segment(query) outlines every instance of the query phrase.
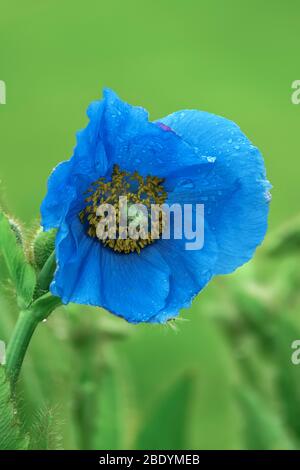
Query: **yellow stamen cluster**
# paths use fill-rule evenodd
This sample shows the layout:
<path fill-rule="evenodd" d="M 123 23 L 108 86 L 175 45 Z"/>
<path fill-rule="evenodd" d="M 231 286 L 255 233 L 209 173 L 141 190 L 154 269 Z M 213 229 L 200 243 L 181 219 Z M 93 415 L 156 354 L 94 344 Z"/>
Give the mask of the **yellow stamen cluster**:
<path fill-rule="evenodd" d="M 164 223 L 162 213 L 159 214 L 159 219 L 156 224 L 151 223 L 151 206 L 155 205 L 159 207 L 165 202 L 167 195 L 162 184 L 164 179 L 149 175 L 145 177 L 141 176 L 138 172 L 131 173 L 120 169 L 118 165 L 114 165 L 111 179 L 107 180 L 103 177 L 94 182 L 87 192 L 88 196 L 85 200 L 87 206 L 80 212 L 79 216 L 82 223 L 87 225 L 87 234 L 92 237 L 97 237 L 97 226 L 103 219 L 103 215 L 99 215 L 98 208 L 102 205 L 109 204 L 114 207 L 115 211 L 116 222 L 115 226 L 116 234 L 115 238 L 98 239 L 105 245 L 117 252 L 127 254 L 132 252 L 136 252 L 140 253 L 141 249 L 152 243 L 162 235 Z M 146 233 L 141 229 L 138 237 L 134 239 L 128 236 L 127 226 L 124 234 L 124 227 L 120 224 L 120 220 L 123 208 L 120 199 L 122 200 L 122 196 L 126 196 L 127 208 L 129 208 L 134 204 L 143 204 L 148 210 L 148 229 Z M 140 214 L 132 215 L 128 214 L 128 221 L 134 219 L 139 220 Z M 106 217 L 106 222 L 109 222 Z"/>

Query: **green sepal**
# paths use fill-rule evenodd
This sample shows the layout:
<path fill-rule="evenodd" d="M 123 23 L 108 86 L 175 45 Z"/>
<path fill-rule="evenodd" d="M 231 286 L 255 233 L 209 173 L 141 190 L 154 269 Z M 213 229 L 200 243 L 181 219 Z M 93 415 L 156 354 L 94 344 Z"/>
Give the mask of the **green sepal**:
<path fill-rule="evenodd" d="M 38 276 L 37 285 L 38 297 L 42 293 L 44 293 L 48 291 L 54 275 L 56 268 L 56 258 L 55 251 L 53 251 L 48 258 Z"/>
<path fill-rule="evenodd" d="M 37 322 L 39 322 L 47 318 L 51 313 L 54 310 L 59 306 L 62 305 L 61 299 L 58 297 L 53 296 L 53 295 L 49 292 L 44 295 L 40 297 L 36 300 L 33 303 L 30 307 L 30 314 L 32 314 L 35 318 Z"/>

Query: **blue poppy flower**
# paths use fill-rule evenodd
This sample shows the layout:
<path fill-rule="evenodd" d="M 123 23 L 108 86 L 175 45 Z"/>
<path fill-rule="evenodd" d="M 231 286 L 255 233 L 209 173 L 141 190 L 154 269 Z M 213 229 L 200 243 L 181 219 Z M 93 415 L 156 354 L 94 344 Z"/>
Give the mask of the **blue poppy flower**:
<path fill-rule="evenodd" d="M 132 322 L 164 322 L 176 316 L 181 308 L 188 307 L 194 297 L 214 275 L 229 273 L 249 260 L 264 237 L 267 226 L 270 184 L 267 180 L 262 156 L 257 148 L 252 145 L 236 124 L 222 117 L 194 110 L 179 111 L 155 122 L 150 122 L 146 111 L 140 107 L 133 107 L 119 99 L 112 90 L 105 90 L 103 99 L 92 103 L 87 110 L 89 122 L 86 128 L 77 134 L 77 144 L 71 159 L 58 165 L 51 174 L 48 183 L 48 191 L 41 208 L 43 226 L 45 230 L 57 227 L 56 244 L 57 269 L 51 287 L 52 294 L 60 297 L 64 303 L 72 302 L 100 306 Z M 115 241 L 110 245 L 104 243 L 95 236 L 93 205 L 101 192 L 111 197 L 114 185 L 129 179 L 142 187 L 151 187 L 154 200 L 171 204 L 204 204 L 204 243 L 202 249 L 186 250 L 186 237 L 165 239 L 161 236 L 137 247 Z M 129 183 L 132 199 L 139 191 Z"/>

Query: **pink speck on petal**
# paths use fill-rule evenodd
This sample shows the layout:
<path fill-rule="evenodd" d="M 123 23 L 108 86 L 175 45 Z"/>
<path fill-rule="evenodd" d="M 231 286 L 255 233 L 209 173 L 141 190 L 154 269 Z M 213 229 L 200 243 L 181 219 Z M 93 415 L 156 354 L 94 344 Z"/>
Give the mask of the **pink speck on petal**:
<path fill-rule="evenodd" d="M 161 122 L 157 122 L 156 124 L 162 129 L 165 131 L 172 131 L 172 129 L 168 126 L 164 124 Z"/>

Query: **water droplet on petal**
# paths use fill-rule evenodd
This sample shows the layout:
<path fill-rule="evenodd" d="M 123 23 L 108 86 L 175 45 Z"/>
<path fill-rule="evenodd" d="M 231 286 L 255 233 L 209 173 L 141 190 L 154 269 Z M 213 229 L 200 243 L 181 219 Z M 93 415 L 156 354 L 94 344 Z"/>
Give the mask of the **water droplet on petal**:
<path fill-rule="evenodd" d="M 270 192 L 268 191 L 265 192 L 265 197 L 268 203 L 269 202 L 270 202 L 272 198 L 272 196 Z"/>
<path fill-rule="evenodd" d="M 187 189 L 192 189 L 194 188 L 194 184 L 192 180 L 186 179 L 179 181 L 179 186 L 182 187 L 186 188 Z"/>

